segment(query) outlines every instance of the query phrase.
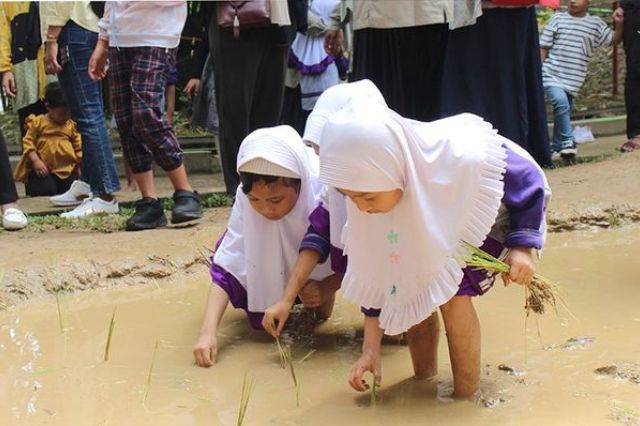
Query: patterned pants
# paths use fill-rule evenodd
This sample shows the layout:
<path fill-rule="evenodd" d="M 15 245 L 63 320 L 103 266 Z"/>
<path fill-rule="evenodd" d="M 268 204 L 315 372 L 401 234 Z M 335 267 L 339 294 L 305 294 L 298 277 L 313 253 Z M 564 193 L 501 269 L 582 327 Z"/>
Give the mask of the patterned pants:
<path fill-rule="evenodd" d="M 162 107 L 169 69 L 175 64 L 176 50 L 157 47 L 132 47 L 128 48 L 110 48 L 110 67 L 109 72 L 112 94 L 112 106 L 121 140 L 123 152 L 134 174 L 150 171 L 154 160 L 165 171 L 174 170 L 183 164 L 183 154 L 174 131 L 164 116 Z"/>

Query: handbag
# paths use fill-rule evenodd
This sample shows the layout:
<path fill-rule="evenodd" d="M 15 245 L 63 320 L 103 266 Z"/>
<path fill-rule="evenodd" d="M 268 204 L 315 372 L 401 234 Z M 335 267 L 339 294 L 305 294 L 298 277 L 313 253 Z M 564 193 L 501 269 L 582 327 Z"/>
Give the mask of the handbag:
<path fill-rule="evenodd" d="M 254 28 L 267 26 L 271 24 L 270 15 L 270 0 L 255 0 L 251 1 L 225 1 L 217 3 L 217 18 L 218 26 L 223 29 L 232 29 L 234 38 L 239 38 L 240 34 L 240 28 Z"/>

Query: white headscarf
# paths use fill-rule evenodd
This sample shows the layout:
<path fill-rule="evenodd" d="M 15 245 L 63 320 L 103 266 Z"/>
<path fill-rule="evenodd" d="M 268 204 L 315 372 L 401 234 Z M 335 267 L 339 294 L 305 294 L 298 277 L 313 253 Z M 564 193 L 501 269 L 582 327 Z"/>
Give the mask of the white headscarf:
<path fill-rule="evenodd" d="M 307 120 L 303 140 L 307 143 L 313 144 L 319 147 L 322 141 L 322 132 L 326 123 L 331 115 L 356 99 L 362 99 L 385 106 L 387 105 L 382 94 L 374 83 L 367 79 L 363 79 L 355 82 L 336 85 L 324 91 Z M 332 187 L 326 187 L 321 199 L 330 214 L 330 241 L 333 246 L 341 249 L 345 248 L 342 242 L 342 231 L 347 219 L 346 202 L 345 196 Z"/>
<path fill-rule="evenodd" d="M 352 201 L 347 208 L 348 221 L 344 231 L 345 254 L 349 256 L 348 269 L 342 284 L 345 297 L 364 307 L 382 308 L 380 324 L 387 334 L 397 334 L 420 322 L 456 294 L 463 275 L 461 266 L 458 262 L 461 239 L 479 247 L 491 229 L 501 203 L 506 154 L 496 131 L 479 117 L 465 114 L 430 123 L 422 123 L 405 119 L 387 108 L 370 102 L 353 102 L 331 117 L 324 130 L 320 154 L 320 178 L 323 183 L 338 188 L 361 192 L 373 192 L 403 189 L 403 197 L 390 213 L 382 214 L 368 214 L 360 212 Z"/>
<path fill-rule="evenodd" d="M 304 145 L 296 131 L 287 125 L 255 130 L 244 139 L 238 153 L 237 166 L 239 172 L 244 165 L 258 159 L 265 160 L 290 171 L 302 181 L 298 199 L 293 209 L 282 219 L 275 221 L 267 219 L 252 208 L 240 185 L 237 190 L 236 197 L 225 237 L 214 255 L 214 262 L 235 276 L 247 291 L 248 299 L 248 309 L 253 312 L 263 312 L 270 306 L 280 300 L 290 273 L 297 259 L 300 244 L 309 226 L 309 216 L 315 207 L 322 185 L 317 181 L 318 167 L 318 157 L 312 150 Z M 321 279 L 331 274 L 328 263 L 317 266 L 310 278 Z"/>

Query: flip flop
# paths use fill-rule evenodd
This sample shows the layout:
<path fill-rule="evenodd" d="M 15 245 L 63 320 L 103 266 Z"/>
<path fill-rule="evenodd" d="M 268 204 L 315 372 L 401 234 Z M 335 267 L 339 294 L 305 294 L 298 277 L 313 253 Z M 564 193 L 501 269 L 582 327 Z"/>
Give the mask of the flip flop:
<path fill-rule="evenodd" d="M 640 149 L 640 142 L 637 138 L 633 138 L 624 143 L 620 148 L 620 151 L 624 153 L 631 152 L 637 149 Z"/>

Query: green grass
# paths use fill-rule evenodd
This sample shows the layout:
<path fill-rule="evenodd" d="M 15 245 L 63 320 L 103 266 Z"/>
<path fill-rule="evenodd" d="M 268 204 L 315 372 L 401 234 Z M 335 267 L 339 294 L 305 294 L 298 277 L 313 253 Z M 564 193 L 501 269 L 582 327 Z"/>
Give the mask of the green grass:
<path fill-rule="evenodd" d="M 72 219 L 66 219 L 61 217 L 57 214 L 53 215 L 29 215 L 29 224 L 25 230 L 32 232 L 44 232 L 57 229 L 72 230 L 90 230 L 105 233 L 109 233 L 121 231 L 125 229 L 127 219 L 135 212 L 132 206 L 121 206 L 119 214 L 103 215 L 95 215 L 84 218 Z M 206 209 L 220 207 L 232 206 L 234 198 L 225 194 L 216 193 L 202 195 L 202 207 Z M 164 209 L 169 215 L 173 204 L 173 199 L 169 198 L 164 200 Z"/>

